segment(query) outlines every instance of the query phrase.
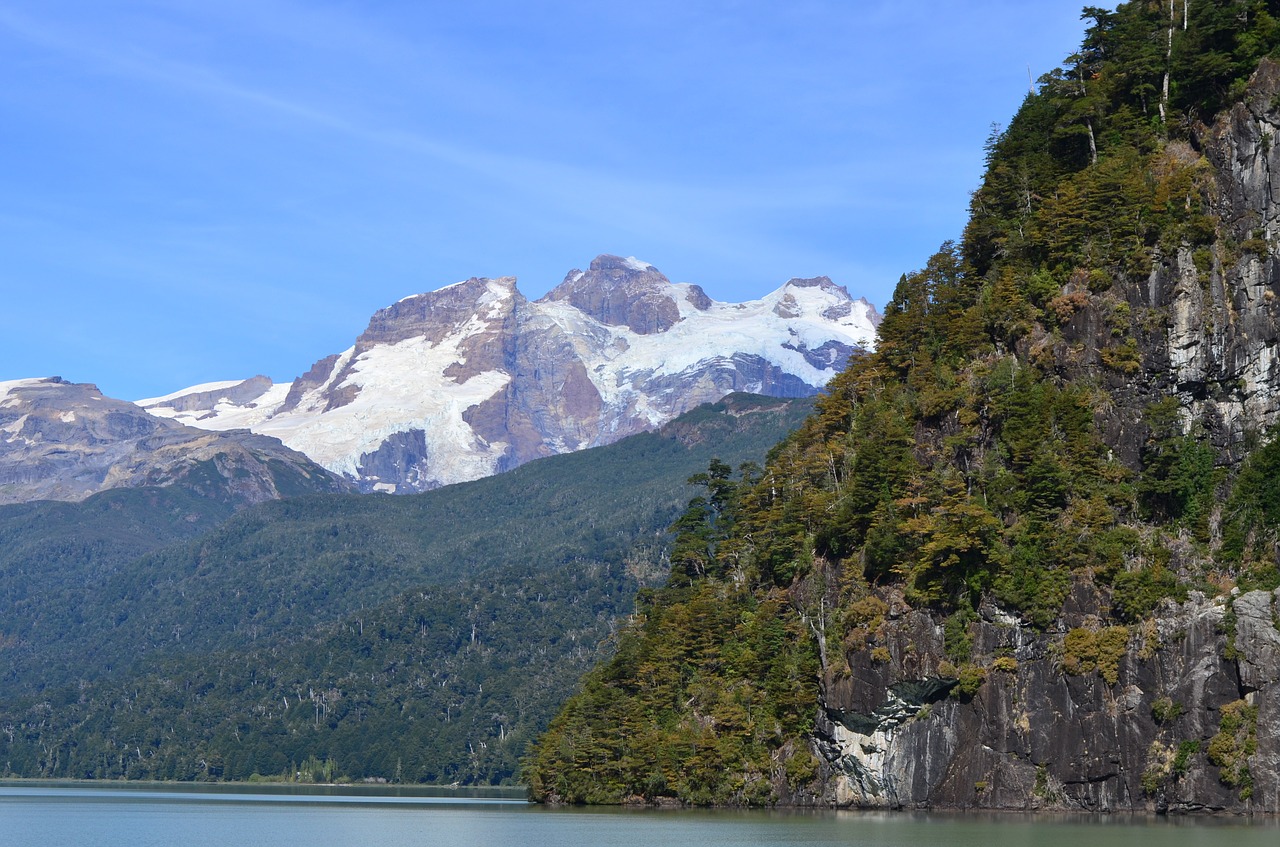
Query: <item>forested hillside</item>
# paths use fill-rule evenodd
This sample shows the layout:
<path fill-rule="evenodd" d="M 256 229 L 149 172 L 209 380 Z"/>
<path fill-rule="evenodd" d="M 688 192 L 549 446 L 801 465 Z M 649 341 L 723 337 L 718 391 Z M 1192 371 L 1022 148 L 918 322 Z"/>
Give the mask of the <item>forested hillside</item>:
<path fill-rule="evenodd" d="M 167 491 L 108 492 L 77 504 L 37 504 L 0 508 L 0 588 L 13 611 L 0 624 L 5 673 L 0 692 L 0 758 L 5 775 L 92 778 L 248 779 L 251 775 L 485 784 L 512 780 L 517 761 L 632 606 L 636 590 L 665 576 L 670 524 L 688 497 L 687 478 L 714 458 L 733 463 L 756 462 L 811 409 L 811 403 L 735 395 L 682 416 L 657 432 L 637 435 L 607 447 L 541 460 L 499 476 L 412 496 L 315 496 L 265 503 L 231 517 L 196 539 L 154 549 L 157 541 L 183 537 L 186 525 L 209 527 L 192 507 Z M 151 521 L 135 532 L 110 517 Z M 134 499 L 164 508 L 128 510 Z"/>
<path fill-rule="evenodd" d="M 1180 0 L 1084 9 L 1084 42 L 989 140 L 987 169 L 962 238 L 901 279 L 884 315 L 877 350 L 838 376 L 804 427 L 773 450 L 763 471 L 735 477 L 716 467 L 682 518 L 667 585 L 642 595 L 637 620 L 621 634 L 616 655 L 591 672 L 526 764 L 534 796 L 554 801 L 957 806 L 1276 810 L 1280 679 L 1276 554 L 1280 509 L 1280 442 L 1271 434 L 1280 406 L 1275 355 L 1280 334 L 1280 225 L 1272 137 L 1280 123 L 1279 4 L 1238 0 Z"/>

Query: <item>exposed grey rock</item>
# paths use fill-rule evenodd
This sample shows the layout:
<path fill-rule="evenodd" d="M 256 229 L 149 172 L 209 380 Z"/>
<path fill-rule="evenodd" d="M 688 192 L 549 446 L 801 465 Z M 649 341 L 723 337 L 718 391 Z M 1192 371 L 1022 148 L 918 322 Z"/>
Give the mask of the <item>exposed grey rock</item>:
<path fill-rule="evenodd" d="M 213 409 L 219 400 L 226 399 L 238 405 L 250 406 L 273 386 L 272 380 L 265 376 L 259 375 L 250 378 L 232 387 L 208 391 L 185 394 L 173 400 L 173 407 L 180 411 L 200 411 Z"/>
<path fill-rule="evenodd" d="M 990 607 L 973 626 L 975 664 L 986 668 L 986 678 L 971 698 L 959 696 L 943 650 L 940 626 L 923 610 L 888 618 L 877 641 L 893 659 L 874 661 L 868 649 L 847 654 L 850 677 L 826 679 L 812 745 L 824 762 L 825 802 L 840 806 L 1024 809 L 1072 809 L 1096 811 L 1280 811 L 1280 633 L 1272 616 L 1278 597 L 1254 591 L 1235 598 L 1237 659 L 1229 658 L 1226 601 L 1195 594 L 1182 605 L 1167 603 L 1150 626 L 1133 626 L 1113 684 L 1095 670 L 1075 677 L 1062 669 L 1066 629 L 1043 634 Z M 1258 707 L 1257 749 L 1248 762 L 1253 783 L 1251 797 L 1219 780 L 1219 770 L 1206 757 L 1209 741 L 1218 732 L 1221 706 L 1243 698 Z M 1199 744 L 1180 773 L 1172 765 L 1184 741 Z M 1106 609 L 1093 608 L 1094 627 Z M 886 594 L 883 600 L 900 604 L 902 598 Z"/>
<path fill-rule="evenodd" d="M 1280 679 L 1280 610 L 1280 589 L 1273 594 L 1260 591 L 1252 591 L 1236 597 L 1232 604 L 1236 617 L 1236 636 L 1234 644 L 1238 654 L 1238 666 L 1241 685 L 1246 692 L 1255 692 L 1276 684 Z"/>
<path fill-rule="evenodd" d="M 307 393 L 321 389 L 332 381 L 340 357 L 335 353 L 319 360 L 304 374 L 293 381 L 280 411 L 284 412 L 295 409 Z"/>
<path fill-rule="evenodd" d="M 424 430 L 412 429 L 407 431 L 393 434 L 381 443 L 376 450 L 362 455 L 360 462 L 360 488 L 364 491 L 398 492 L 402 486 L 413 491 L 415 486 L 429 487 L 422 478 L 423 470 L 426 466 L 429 450 Z"/>
<path fill-rule="evenodd" d="M 1098 379 L 1113 397 L 1106 413 L 1098 415 L 1108 441 L 1121 459 L 1135 466 L 1146 435 L 1141 413 L 1153 402 L 1169 395 L 1178 398 L 1186 426 L 1201 425 L 1226 461 L 1241 460 L 1248 434 L 1263 432 L 1280 420 L 1280 182 L 1280 135 L 1280 98 L 1280 64 L 1265 59 L 1251 80 L 1245 99 L 1220 116 L 1213 126 L 1197 128 L 1191 143 L 1171 142 L 1165 154 L 1181 167 L 1206 169 L 1212 213 L 1220 221 L 1217 245 L 1213 247 L 1185 244 L 1158 253 L 1144 285 L 1119 285 L 1094 296 L 1067 321 L 1053 353 L 1064 375 Z M 1142 366 L 1131 374 L 1101 366 L 1102 350 L 1128 340 L 1136 342 Z M 1083 292 L 1082 285 L 1069 281 L 1062 293 Z M 1025 341 L 1027 348 L 1050 340 L 1039 337 Z M 1129 318 L 1117 319 L 1118 308 L 1126 310 Z"/>

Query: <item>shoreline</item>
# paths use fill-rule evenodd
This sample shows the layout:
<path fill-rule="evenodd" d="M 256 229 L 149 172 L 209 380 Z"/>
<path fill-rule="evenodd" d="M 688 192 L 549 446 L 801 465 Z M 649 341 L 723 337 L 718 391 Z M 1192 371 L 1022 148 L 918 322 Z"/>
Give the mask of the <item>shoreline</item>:
<path fill-rule="evenodd" d="M 526 786 L 471 786 L 344 783 L 220 782 L 0 777 L 0 788 L 71 789 L 145 793 L 225 796 L 228 800 L 249 795 L 263 795 L 304 800 L 309 797 L 337 801 L 344 799 L 449 801 L 521 805 L 552 811 L 600 812 L 610 810 L 639 813 L 652 812 L 738 812 L 804 816 L 838 814 L 877 818 L 949 817 L 1000 820 L 1112 821 L 1118 824 L 1143 822 L 1249 824 L 1280 826 L 1280 815 L 1264 810 L 1237 811 L 1228 809 L 1165 813 L 1150 809 L 1119 809 L 1099 810 L 1051 808 L 1027 809 L 976 807 L 906 807 L 794 805 L 757 806 L 694 806 L 675 803 L 573 804 L 540 803 L 530 799 Z"/>
<path fill-rule="evenodd" d="M 214 782 L 192 781 L 0 777 L 0 788 L 68 788 L 131 791 L 163 791 L 176 793 L 289 795 L 296 796 L 334 796 L 445 799 L 529 802 L 527 788 L 523 786 L 471 786 L 359 783 L 305 783 L 258 781 L 224 781 Z"/>

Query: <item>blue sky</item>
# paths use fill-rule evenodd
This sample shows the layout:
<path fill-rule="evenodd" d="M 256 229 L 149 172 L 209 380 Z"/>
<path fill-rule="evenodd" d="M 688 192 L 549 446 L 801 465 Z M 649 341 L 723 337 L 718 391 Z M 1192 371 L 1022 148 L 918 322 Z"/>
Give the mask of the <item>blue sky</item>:
<path fill-rule="evenodd" d="M 354 341 L 373 311 L 402 297 L 472 276 L 516 275 L 523 293 L 536 298 L 600 252 L 634 255 L 722 300 L 756 299 L 792 277 L 825 274 L 882 307 L 899 277 L 961 231 L 992 122 L 1007 122 L 1035 77 L 1055 67 L 1080 42 L 1080 2 L 1014 0 L 609 2 L 190 0 L 0 0 L 0 256 L 0 379 L 56 375 L 132 400 L 196 383 L 264 374 L 285 381 Z"/>

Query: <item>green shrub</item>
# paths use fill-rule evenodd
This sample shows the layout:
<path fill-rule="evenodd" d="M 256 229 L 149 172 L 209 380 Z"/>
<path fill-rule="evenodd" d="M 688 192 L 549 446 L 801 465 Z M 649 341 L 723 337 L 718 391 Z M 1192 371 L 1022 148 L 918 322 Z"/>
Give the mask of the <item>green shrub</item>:
<path fill-rule="evenodd" d="M 1221 706 L 1219 731 L 1210 739 L 1207 750 L 1207 759 L 1220 768 L 1219 779 L 1224 784 L 1241 789 L 1240 799 L 1247 799 L 1252 793 L 1252 780 L 1247 761 L 1256 751 L 1256 741 L 1258 708 L 1244 700 L 1237 700 Z"/>
<path fill-rule="evenodd" d="M 996 671 L 1007 673 L 1016 673 L 1018 668 L 1018 663 L 1013 657 L 1005 656 L 1000 656 L 995 659 L 992 664 L 992 669 Z"/>
<path fill-rule="evenodd" d="M 972 609 L 965 608 L 956 612 L 947 618 L 944 623 L 944 641 L 946 654 L 952 662 L 962 664 L 970 660 L 972 652 L 973 637 L 969 629 L 976 616 Z"/>
<path fill-rule="evenodd" d="M 1072 675 L 1084 675 L 1096 670 L 1107 683 L 1114 685 L 1118 680 L 1119 663 L 1125 654 L 1129 637 L 1129 629 L 1123 626 L 1114 626 L 1095 631 L 1084 628 L 1074 628 L 1067 633 L 1064 639 L 1062 665 L 1065 672 Z"/>
<path fill-rule="evenodd" d="M 959 685 L 953 690 L 963 699 L 971 698 L 981 687 L 987 676 L 987 669 L 973 664 L 966 664 L 959 668 L 958 673 Z"/>
<path fill-rule="evenodd" d="M 1183 740 L 1180 744 L 1172 764 L 1172 772 L 1177 776 L 1182 776 L 1188 771 L 1192 758 L 1199 752 L 1200 746 L 1200 741 Z"/>
<path fill-rule="evenodd" d="M 1152 704 L 1151 709 L 1154 720 L 1159 724 L 1166 724 L 1175 720 L 1182 714 L 1184 710 L 1182 705 L 1165 696 L 1156 699 Z"/>

